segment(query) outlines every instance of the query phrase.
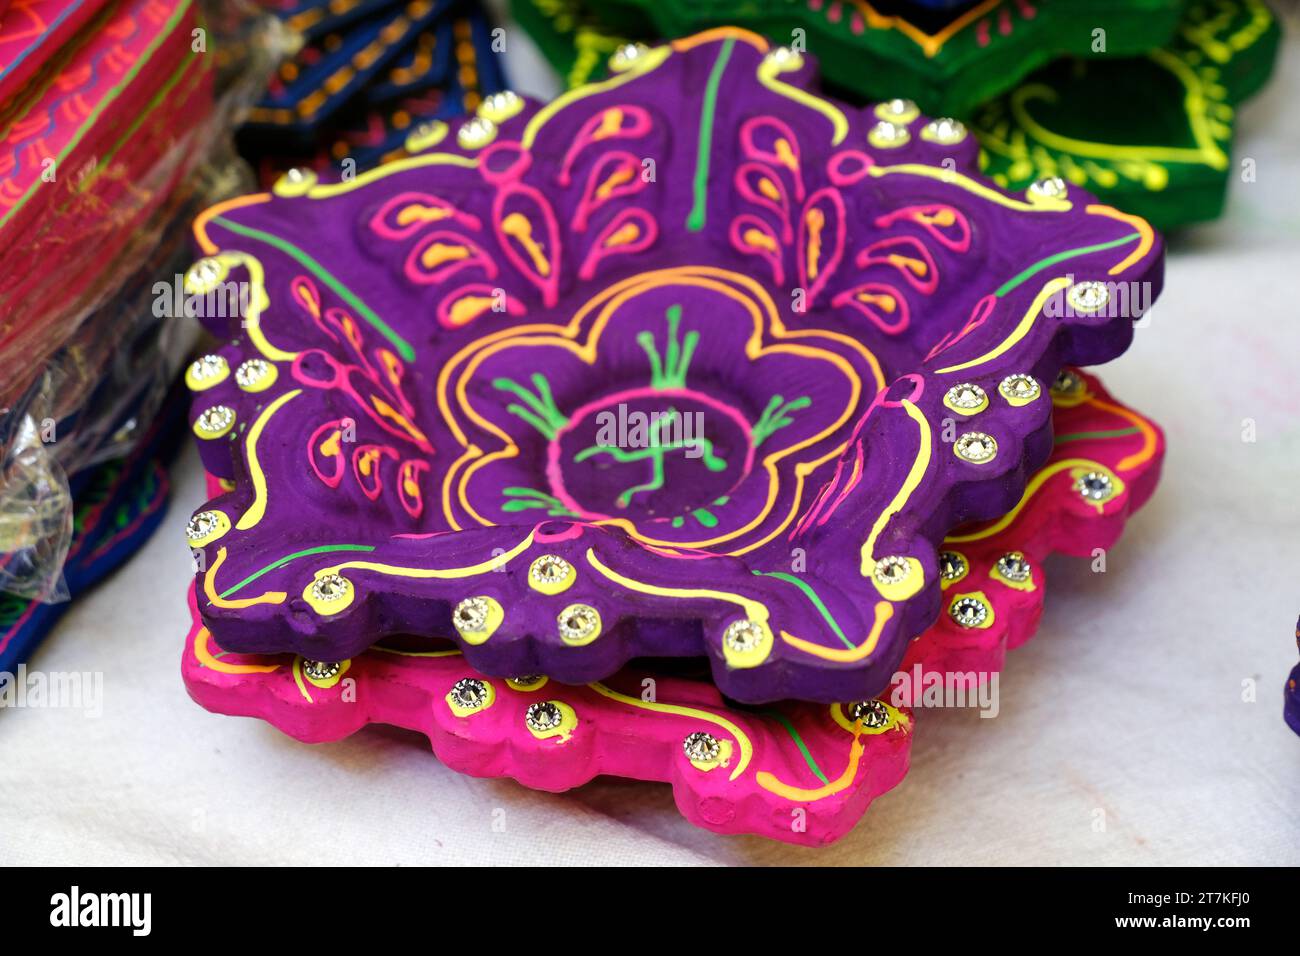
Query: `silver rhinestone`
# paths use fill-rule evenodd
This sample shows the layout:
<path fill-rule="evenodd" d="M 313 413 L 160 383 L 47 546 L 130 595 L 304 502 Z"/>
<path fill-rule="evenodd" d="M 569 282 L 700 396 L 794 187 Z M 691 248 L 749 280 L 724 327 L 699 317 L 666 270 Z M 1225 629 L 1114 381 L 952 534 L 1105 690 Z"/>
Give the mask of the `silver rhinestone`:
<path fill-rule="evenodd" d="M 600 623 L 599 613 L 592 607 L 584 604 L 575 604 L 567 606 L 558 616 L 557 620 L 560 637 L 568 641 L 579 641 L 589 637 L 598 630 Z"/>
<path fill-rule="evenodd" d="M 630 65 L 641 57 L 648 49 L 644 44 L 634 43 L 626 43 L 617 49 L 611 58 L 611 65 L 616 69 Z"/>
<path fill-rule="evenodd" d="M 217 514 L 211 511 L 203 511 L 195 514 L 191 517 L 187 525 L 186 532 L 187 537 L 192 540 L 197 540 L 205 537 L 218 527 L 219 520 Z"/>
<path fill-rule="evenodd" d="M 697 731 L 686 736 L 683 741 L 683 749 L 687 758 L 693 762 L 706 763 L 715 761 L 720 757 L 721 745 L 717 738 L 706 732 Z"/>
<path fill-rule="evenodd" d="M 895 122 L 908 122 L 920 112 L 917 105 L 913 100 L 902 98 L 894 98 L 876 105 L 875 113 L 877 117 Z"/>
<path fill-rule="evenodd" d="M 955 444 L 955 450 L 958 456 L 967 461 L 974 463 L 982 463 L 993 458 L 997 450 L 997 442 L 990 436 L 981 432 L 968 432 L 958 438 Z"/>
<path fill-rule="evenodd" d="M 887 725 L 889 721 L 889 712 L 887 706 L 881 701 L 874 699 L 854 702 L 848 706 L 848 717 L 855 722 L 860 720 L 865 728 L 878 729 Z"/>
<path fill-rule="evenodd" d="M 221 274 L 221 264 L 214 258 L 206 257 L 197 261 L 190 269 L 190 276 L 199 284 L 206 287 L 217 282 Z"/>
<path fill-rule="evenodd" d="M 210 432 L 219 432 L 228 428 L 233 424 L 235 417 L 235 410 L 223 405 L 215 405 L 204 410 L 199 416 L 196 423 L 201 431 Z"/>
<path fill-rule="evenodd" d="M 514 108 L 520 103 L 520 97 L 515 92 L 507 90 L 491 94 L 486 98 L 485 103 L 487 109 L 494 112 L 503 112 Z"/>
<path fill-rule="evenodd" d="M 970 383 L 961 383 L 950 388 L 945 395 L 945 404 L 962 409 L 976 409 L 983 405 L 987 399 L 986 392 L 980 386 Z"/>
<path fill-rule="evenodd" d="M 890 555 L 879 560 L 874 568 L 873 575 L 876 581 L 882 585 L 888 585 L 900 583 L 907 578 L 911 571 L 911 564 L 904 556 Z"/>
<path fill-rule="evenodd" d="M 351 587 L 350 583 L 339 574 L 327 574 L 314 581 L 312 587 L 312 595 L 316 600 L 324 602 L 331 602 L 345 598 L 349 592 Z"/>
<path fill-rule="evenodd" d="M 1015 551 L 1004 554 L 997 559 L 997 568 L 1000 574 L 1008 580 L 1017 583 L 1022 583 L 1030 579 L 1032 571 L 1032 565 L 1022 552 Z"/>
<path fill-rule="evenodd" d="M 457 604 L 453 612 L 453 623 L 456 629 L 461 632 L 477 633 L 486 630 L 489 608 L 486 598 L 479 596 L 464 599 Z"/>
<path fill-rule="evenodd" d="M 871 129 L 869 136 L 869 142 L 873 145 L 886 148 L 904 145 L 910 139 L 910 135 L 906 127 L 887 120 L 880 120 Z"/>
<path fill-rule="evenodd" d="M 1058 395 L 1067 397 L 1076 395 L 1084 389 L 1085 383 L 1081 376 L 1072 370 L 1066 369 L 1059 373 L 1052 386 L 1052 392 Z"/>
<path fill-rule="evenodd" d="M 305 675 L 311 679 L 317 681 L 327 680 L 337 675 L 341 668 L 341 664 L 337 662 L 328 662 L 304 659 L 302 663 L 302 669 Z"/>
<path fill-rule="evenodd" d="M 943 145 L 954 145 L 966 139 L 968 134 L 965 125 L 960 121 L 950 118 L 938 118 L 927 123 L 922 132 L 922 138 Z"/>
<path fill-rule="evenodd" d="M 532 731 L 543 732 L 551 730 L 559 726 L 563 720 L 563 713 L 556 704 L 550 701 L 539 701 L 530 705 L 526 712 L 525 722 Z"/>
<path fill-rule="evenodd" d="M 297 167 L 288 169 L 284 175 L 287 182 L 294 184 L 301 184 L 308 181 L 308 175 L 304 169 Z"/>
<path fill-rule="evenodd" d="M 462 678 L 453 685 L 450 694 L 452 701 L 457 707 L 467 710 L 478 709 L 484 706 L 488 697 L 488 687 L 483 681 L 472 678 Z"/>
<path fill-rule="evenodd" d="M 1108 500 L 1114 493 L 1114 483 L 1109 476 L 1101 472 L 1092 471 L 1079 476 L 1074 485 L 1076 490 L 1083 498 L 1096 502 Z"/>
<path fill-rule="evenodd" d="M 207 354 L 195 360 L 190 367 L 190 377 L 200 382 L 216 378 L 228 370 L 227 360 L 222 356 L 214 354 Z"/>
<path fill-rule="evenodd" d="M 463 148 L 472 149 L 484 146 L 494 138 L 496 133 L 496 124 L 487 118 L 477 116 L 470 119 L 462 125 L 458 131 L 457 138 L 459 145 Z"/>
<path fill-rule="evenodd" d="M 949 612 L 951 617 L 958 625 L 968 628 L 978 627 L 987 619 L 989 612 L 988 607 L 978 599 L 971 597 L 963 597 L 952 604 Z"/>
<path fill-rule="evenodd" d="M 243 388 L 249 388 L 257 385 L 270 373 L 271 365 L 263 359 L 253 358 L 245 361 L 238 366 L 235 373 L 236 383 Z"/>
<path fill-rule="evenodd" d="M 564 559 L 556 555 L 543 555 L 535 560 L 530 567 L 530 577 L 540 585 L 555 585 L 567 579 L 573 572 L 572 566 Z"/>
<path fill-rule="evenodd" d="M 1071 306 L 1076 312 L 1090 315 L 1095 314 L 1103 310 L 1109 301 L 1110 297 L 1109 291 L 1104 283 L 1095 281 L 1086 281 L 1074 284 L 1069 290 L 1068 299 Z"/>
<path fill-rule="evenodd" d="M 1030 401 L 1038 397 L 1041 391 L 1041 387 L 1038 381 L 1030 375 L 1019 373 L 1004 377 L 999 386 L 999 393 L 1009 400 Z"/>
<path fill-rule="evenodd" d="M 539 683 L 544 679 L 542 675 L 527 675 L 513 678 L 514 683 L 524 688 L 528 688 Z"/>
<path fill-rule="evenodd" d="M 765 636 L 763 629 L 757 622 L 746 619 L 735 620 L 728 625 L 724 633 L 723 639 L 726 646 L 735 652 L 742 653 L 752 650 L 761 644 Z"/>
<path fill-rule="evenodd" d="M 957 580 L 967 572 L 967 564 L 962 555 L 956 552 L 944 551 L 939 554 L 939 569 L 942 579 L 948 581 Z"/>
<path fill-rule="evenodd" d="M 1058 198 L 1066 194 L 1068 190 L 1067 184 L 1061 177 L 1050 177 L 1038 180 L 1031 184 L 1028 191 L 1031 195 L 1046 198 Z"/>

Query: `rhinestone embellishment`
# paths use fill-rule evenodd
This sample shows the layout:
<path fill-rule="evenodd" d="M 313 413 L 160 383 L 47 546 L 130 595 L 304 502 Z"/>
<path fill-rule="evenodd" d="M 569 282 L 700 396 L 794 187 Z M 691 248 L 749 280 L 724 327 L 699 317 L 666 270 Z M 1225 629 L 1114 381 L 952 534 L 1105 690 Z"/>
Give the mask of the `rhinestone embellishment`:
<path fill-rule="evenodd" d="M 922 139 L 942 145 L 955 145 L 966 139 L 968 134 L 965 125 L 959 121 L 951 118 L 939 118 L 929 122 L 923 127 L 921 135 Z"/>
<path fill-rule="evenodd" d="M 1090 471 L 1078 477 L 1074 486 L 1081 496 L 1090 501 L 1101 502 L 1110 498 L 1114 492 L 1114 483 L 1108 475 L 1095 471 Z"/>
<path fill-rule="evenodd" d="M 861 721 L 864 728 L 878 729 L 887 725 L 889 721 L 889 712 L 887 706 L 881 701 L 874 699 L 854 702 L 848 706 L 848 715 L 851 721 Z"/>
<path fill-rule="evenodd" d="M 895 124 L 906 124 L 916 119 L 920 113 L 918 106 L 913 100 L 902 98 L 895 98 L 878 104 L 875 108 L 874 113 L 877 118 Z"/>
<path fill-rule="evenodd" d="M 195 430 L 204 436 L 217 437 L 229 430 L 235 420 L 235 411 L 226 405 L 215 405 L 206 409 L 200 414 L 195 423 Z"/>
<path fill-rule="evenodd" d="M 224 376 L 228 371 L 229 367 L 226 358 L 215 354 L 207 354 L 195 360 L 189 368 L 189 376 L 192 381 L 199 383 L 207 382 Z"/>
<path fill-rule="evenodd" d="M 219 520 L 215 512 L 209 511 L 203 511 L 195 514 L 190 518 L 186 528 L 186 537 L 191 540 L 201 540 L 218 528 Z"/>
<path fill-rule="evenodd" d="M 465 710 L 475 710 L 484 706 L 488 697 L 488 687 L 483 681 L 472 678 L 462 678 L 455 683 L 450 692 L 450 697 L 455 706 Z"/>
<path fill-rule="evenodd" d="M 874 125 L 868 133 L 868 142 L 874 147 L 887 149 L 901 147 L 910 141 L 910 134 L 905 126 L 893 123 L 887 120 L 881 120 Z"/>
<path fill-rule="evenodd" d="M 960 436 L 954 444 L 954 449 L 957 456 L 966 461 L 974 463 L 982 463 L 990 460 L 997 454 L 997 442 L 990 436 L 981 432 L 969 432 Z"/>
<path fill-rule="evenodd" d="M 911 568 L 910 563 L 903 556 L 891 555 L 883 558 L 877 562 L 873 572 L 874 579 L 881 585 L 899 584 L 910 574 Z"/>
<path fill-rule="evenodd" d="M 1105 284 L 1097 281 L 1078 282 L 1069 288 L 1068 299 L 1070 305 L 1076 313 L 1091 315 L 1101 312 L 1106 306 L 1110 299 L 1110 294 Z"/>
<path fill-rule="evenodd" d="M 304 659 L 302 663 L 302 672 L 312 681 L 324 681 L 333 678 L 340 672 L 342 665 L 337 662 L 326 662 L 314 660 Z"/>
<path fill-rule="evenodd" d="M 478 115 L 495 123 L 499 123 L 509 119 L 521 112 L 524 107 L 523 99 L 515 92 L 507 90 L 491 94 L 482 101 L 477 110 Z"/>
<path fill-rule="evenodd" d="M 584 604 L 573 604 L 566 607 L 557 617 L 560 639 L 570 643 L 583 642 L 599 634 L 601 619 L 595 608 Z"/>
<path fill-rule="evenodd" d="M 951 605 L 949 612 L 952 619 L 961 627 L 972 628 L 980 626 L 987 620 L 989 613 L 988 607 L 981 601 L 973 597 L 961 597 Z"/>
<path fill-rule="evenodd" d="M 964 576 L 968 569 L 964 558 L 959 552 L 945 551 L 939 554 L 939 570 L 941 578 L 946 581 L 954 581 Z"/>
<path fill-rule="evenodd" d="M 987 403 L 987 394 L 980 386 L 970 383 L 962 383 L 952 387 L 947 391 L 944 401 L 949 407 L 962 410 L 977 410 Z"/>
<path fill-rule="evenodd" d="M 764 639 L 764 632 L 762 628 L 757 622 L 746 619 L 731 622 L 727 627 L 722 638 L 727 647 L 738 653 L 748 652 L 759 646 Z"/>
<path fill-rule="evenodd" d="M 996 566 L 1000 575 L 1006 579 L 1015 583 L 1022 583 L 1030 579 L 1032 566 L 1026 557 L 1022 552 L 1014 551 L 1000 556 Z"/>
<path fill-rule="evenodd" d="M 535 732 L 544 732 L 552 730 L 559 726 L 563 719 L 563 715 L 559 707 L 551 701 L 539 701 L 530 705 L 525 714 L 525 722 L 529 729 Z"/>
<path fill-rule="evenodd" d="M 1031 401 L 1037 398 L 1041 392 L 1041 387 L 1038 381 L 1030 375 L 1018 373 L 1005 377 L 999 385 L 999 393 L 1009 401 L 1022 403 Z"/>
<path fill-rule="evenodd" d="M 350 593 L 351 585 L 348 580 L 337 574 L 327 574 L 314 581 L 311 590 L 313 596 L 317 601 L 326 602 L 332 602 L 344 599 Z"/>
<path fill-rule="evenodd" d="M 531 563 L 529 573 L 533 586 L 539 589 L 553 589 L 564 590 L 561 586 L 572 579 L 575 573 L 571 563 L 556 555 L 542 555 Z"/>
<path fill-rule="evenodd" d="M 1027 188 L 1031 198 L 1042 198 L 1055 199 L 1063 196 L 1067 193 L 1068 188 L 1064 180 L 1059 177 L 1050 177 L 1035 181 Z"/>
<path fill-rule="evenodd" d="M 212 291 L 222 278 L 223 268 L 215 258 L 205 257 L 195 262 L 187 272 L 184 283 L 186 291 L 192 294 L 205 294 Z"/>
<path fill-rule="evenodd" d="M 609 59 L 609 68 L 615 72 L 623 72 L 631 68 L 649 49 L 646 45 L 639 43 L 630 43 L 620 46 Z"/>
<path fill-rule="evenodd" d="M 1076 372 L 1067 369 L 1061 371 L 1052 385 L 1052 392 L 1063 397 L 1070 397 L 1078 394 L 1084 390 L 1084 381 Z"/>
<path fill-rule="evenodd" d="M 717 738 L 706 732 L 697 731 L 690 734 L 683 739 L 683 751 L 689 760 L 696 763 L 709 763 L 714 762 L 719 758 L 721 751 L 721 745 Z"/>
<path fill-rule="evenodd" d="M 489 610 L 489 606 L 486 598 L 480 596 L 467 598 L 458 603 L 453 612 L 453 623 L 456 629 L 461 632 L 478 633 L 486 629 Z"/>
<path fill-rule="evenodd" d="M 492 142 L 497 132 L 496 125 L 492 120 L 479 116 L 474 116 L 460 127 L 457 134 L 457 142 L 464 149 L 477 149 L 485 146 Z"/>
<path fill-rule="evenodd" d="M 254 388 L 258 385 L 270 374 L 272 367 L 266 360 L 258 358 L 251 358 L 240 364 L 235 373 L 235 378 L 238 385 L 245 390 Z"/>

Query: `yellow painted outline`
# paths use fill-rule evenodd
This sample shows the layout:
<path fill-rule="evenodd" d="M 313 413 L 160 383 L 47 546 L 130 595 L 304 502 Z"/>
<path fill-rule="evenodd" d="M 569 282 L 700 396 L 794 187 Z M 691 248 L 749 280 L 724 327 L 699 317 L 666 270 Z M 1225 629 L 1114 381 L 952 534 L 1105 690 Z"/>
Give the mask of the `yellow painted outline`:
<path fill-rule="evenodd" d="M 1044 285 L 1016 327 L 998 346 L 978 357 L 969 361 L 937 370 L 936 374 L 948 374 L 967 370 L 990 362 L 1006 353 L 1028 334 L 1041 312 L 1048 298 L 1070 285 L 1070 278 L 1062 276 L 1051 280 Z"/>
<path fill-rule="evenodd" d="M 213 656 L 206 646 L 211 634 L 206 627 L 199 627 L 195 637 L 193 647 L 194 654 L 201 665 L 206 668 L 224 674 L 236 675 L 260 673 L 271 673 L 279 669 L 280 664 L 259 665 L 245 664 L 228 664 Z"/>
<path fill-rule="evenodd" d="M 282 604 L 288 595 L 284 591 L 268 591 L 257 597 L 228 600 L 220 596 L 215 590 L 214 581 L 217 572 L 223 565 L 227 556 L 227 550 L 224 546 L 219 548 L 215 559 L 203 578 L 203 591 L 212 606 L 227 609 L 239 609 L 262 604 Z"/>
<path fill-rule="evenodd" d="M 815 657 L 840 663 L 853 663 L 867 658 L 874 650 L 877 645 L 885 624 L 893 617 L 894 607 L 889 601 L 880 600 L 876 603 L 874 611 L 875 617 L 870 633 L 862 643 L 853 649 L 829 647 L 814 643 L 781 631 L 782 639 L 787 643 Z"/>
<path fill-rule="evenodd" d="M 955 185 L 987 201 L 1013 210 L 1031 212 L 1064 212 L 1074 207 L 1068 199 L 1044 197 L 1033 203 L 1015 199 L 955 171 L 942 167 L 913 163 L 888 166 L 872 166 L 867 169 L 868 176 L 877 177 L 892 175 L 910 175 L 937 180 L 950 185 Z"/>
<path fill-rule="evenodd" d="M 257 443 L 268 422 L 280 408 L 302 393 L 300 388 L 284 393 L 264 409 L 250 429 L 245 440 L 245 455 L 249 478 L 254 490 L 254 501 L 239 519 L 235 526 L 237 530 L 247 530 L 256 526 L 264 516 L 267 504 L 268 490 L 267 481 L 258 456 Z"/>

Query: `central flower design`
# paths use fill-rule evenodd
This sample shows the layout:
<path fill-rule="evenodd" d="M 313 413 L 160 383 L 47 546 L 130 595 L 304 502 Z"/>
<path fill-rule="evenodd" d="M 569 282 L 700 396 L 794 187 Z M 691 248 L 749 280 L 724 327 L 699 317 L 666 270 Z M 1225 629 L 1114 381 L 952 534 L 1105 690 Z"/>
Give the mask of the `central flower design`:
<path fill-rule="evenodd" d="M 849 432 L 880 388 L 880 371 L 864 344 L 844 334 L 817 329 L 787 330 L 768 292 L 751 278 L 717 269 L 684 267 L 648 273 L 609 287 L 581 307 L 567 326 L 528 326 L 491 341 L 479 340 L 451 358 L 440 377 L 438 399 L 450 409 L 453 427 L 473 437 L 473 452 L 444 475 L 443 498 L 456 503 L 450 516 L 454 527 L 513 523 L 535 514 L 615 526 L 647 545 L 702 550 L 716 554 L 744 554 L 778 539 L 808 502 L 804 478 L 841 454 Z"/>

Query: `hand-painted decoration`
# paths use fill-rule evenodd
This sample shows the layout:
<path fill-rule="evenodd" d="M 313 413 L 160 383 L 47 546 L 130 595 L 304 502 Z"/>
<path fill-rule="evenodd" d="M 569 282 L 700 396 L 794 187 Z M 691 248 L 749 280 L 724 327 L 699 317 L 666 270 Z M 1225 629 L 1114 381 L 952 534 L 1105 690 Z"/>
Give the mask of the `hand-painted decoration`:
<path fill-rule="evenodd" d="M 1222 212 L 1230 179 L 1254 180 L 1253 161 L 1238 167 L 1231 158 L 1237 108 L 1266 84 L 1276 58 L 1281 29 L 1263 0 L 1201 0 L 1190 5 L 1173 41 L 1140 57 L 1061 61 L 1038 72 L 1014 90 L 974 112 L 971 124 L 984 149 L 983 168 L 999 185 L 1018 190 L 1037 180 L 1057 179 L 1087 188 L 1109 203 L 1144 217 L 1162 230 L 1215 218 Z"/>
<path fill-rule="evenodd" d="M 1089 557 L 1094 549 L 1112 547 L 1127 517 L 1149 497 L 1159 473 L 1164 438 L 1150 421 L 1113 401 L 1093 378 L 1067 371 L 1051 393 L 1058 439 L 1049 463 L 1034 476 L 1020 502 L 1000 520 L 962 529 L 948 540 L 942 561 L 946 614 L 910 648 L 905 667 L 882 697 L 827 705 L 784 702 L 754 711 L 729 705 L 701 675 L 630 668 L 586 686 L 565 686 L 541 676 L 489 677 L 475 670 L 448 641 L 391 638 L 343 662 L 323 662 L 292 655 L 251 655 L 223 652 L 199 619 L 197 602 L 181 668 L 187 687 L 199 704 L 217 713 L 259 717 L 307 743 L 339 740 L 372 723 L 387 723 L 422 732 L 448 767 L 477 776 L 507 776 L 535 789 L 562 791 L 602 774 L 671 783 L 679 810 L 696 825 L 722 833 L 752 833 L 792 843 L 822 846 L 848 833 L 874 798 L 900 781 L 907 767 L 913 719 L 905 702 L 926 706 L 951 673 L 987 676 L 1001 669 L 1005 650 L 1032 637 L 1041 611 L 1045 582 L 1041 562 L 1053 550 Z M 961 689 L 974 702 L 980 689 L 973 684 Z"/>
<path fill-rule="evenodd" d="M 1005 514 L 1051 446 L 1048 386 L 1063 364 L 1105 362 L 1128 346 L 1133 321 L 1160 289 L 1163 250 L 1149 226 L 1072 188 L 1005 194 L 974 175 L 975 144 L 959 123 L 930 120 L 897 101 L 855 111 L 813 92 L 803 58 L 742 31 L 724 30 L 617 54 L 615 77 L 537 107 L 510 93 L 489 98 L 438 147 L 339 184 L 302 174 L 208 211 L 195 224 L 203 256 L 189 276 L 195 295 L 246 282 L 250 305 L 240 320 L 208 320 L 224 344 L 200 386 L 191 418 L 207 468 L 236 485 L 197 514 L 190 541 L 205 553 L 198 603 L 206 627 L 226 650 L 347 660 L 389 634 L 456 635 L 471 666 L 493 676 L 540 672 L 572 684 L 604 679 L 633 657 L 709 656 L 720 691 L 739 701 L 864 699 L 877 694 L 942 602 L 938 545 L 955 523 Z"/>

